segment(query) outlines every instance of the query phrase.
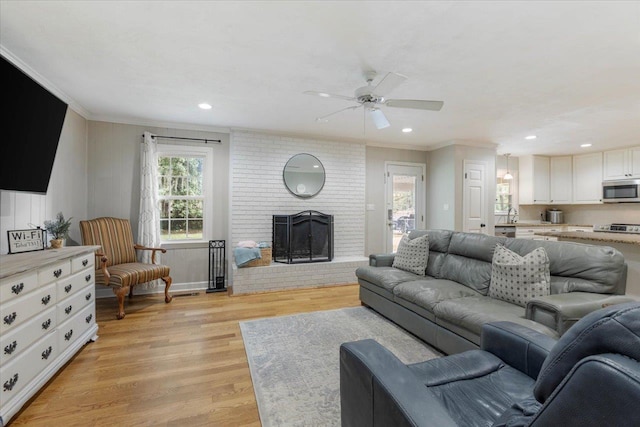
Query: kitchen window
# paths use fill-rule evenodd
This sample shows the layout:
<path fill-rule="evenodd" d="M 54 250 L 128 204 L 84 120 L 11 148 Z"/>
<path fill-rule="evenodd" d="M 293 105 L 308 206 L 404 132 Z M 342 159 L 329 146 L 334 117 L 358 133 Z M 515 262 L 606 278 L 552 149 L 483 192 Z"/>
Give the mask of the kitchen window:
<path fill-rule="evenodd" d="M 158 196 L 161 242 L 179 242 L 202 241 L 210 239 L 209 225 L 213 222 L 211 193 L 213 155 L 211 147 L 199 147 L 183 145 L 158 144 Z"/>

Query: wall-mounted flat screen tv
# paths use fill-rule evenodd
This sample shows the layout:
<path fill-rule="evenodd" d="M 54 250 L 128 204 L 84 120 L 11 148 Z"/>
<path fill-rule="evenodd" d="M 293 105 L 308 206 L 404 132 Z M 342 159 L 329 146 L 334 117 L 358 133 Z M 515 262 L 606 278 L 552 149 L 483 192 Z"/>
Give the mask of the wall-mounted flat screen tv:
<path fill-rule="evenodd" d="M 6 59 L 0 55 L 0 78 L 2 89 L 0 93 L 3 115 L 2 143 L 0 143 L 0 189 L 45 194 L 47 190 L 56 153 L 67 109 L 67 104 L 54 95 Z"/>

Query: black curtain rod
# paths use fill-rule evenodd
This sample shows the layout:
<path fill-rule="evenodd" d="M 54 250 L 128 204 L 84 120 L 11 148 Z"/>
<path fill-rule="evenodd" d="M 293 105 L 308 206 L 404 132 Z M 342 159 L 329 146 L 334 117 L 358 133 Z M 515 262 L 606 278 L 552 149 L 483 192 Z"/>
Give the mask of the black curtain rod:
<path fill-rule="evenodd" d="M 166 136 L 156 135 L 152 135 L 152 138 L 172 139 L 181 140 L 197 141 L 201 141 L 205 143 L 214 142 L 218 144 L 221 144 L 221 140 L 217 139 L 210 139 L 194 138 L 178 137 Z"/>

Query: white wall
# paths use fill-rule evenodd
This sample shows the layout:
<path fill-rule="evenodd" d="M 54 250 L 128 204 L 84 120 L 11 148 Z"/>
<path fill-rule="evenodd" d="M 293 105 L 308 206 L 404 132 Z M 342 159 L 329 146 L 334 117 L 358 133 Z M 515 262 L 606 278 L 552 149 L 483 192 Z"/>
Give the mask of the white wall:
<path fill-rule="evenodd" d="M 90 121 L 88 128 L 88 144 L 89 148 L 88 165 L 90 171 L 88 179 L 87 219 L 104 216 L 111 216 L 130 219 L 134 235 L 136 239 L 139 210 L 140 162 L 140 148 L 143 132 L 148 131 L 156 135 L 216 139 L 222 139 L 222 144 L 210 144 L 213 150 L 214 164 L 213 194 L 214 204 L 213 239 L 225 239 L 229 245 L 228 230 L 229 168 L 229 134 L 104 122 Z M 205 287 L 208 279 L 208 244 L 190 244 L 167 248 L 168 252 L 162 256 L 162 263 L 170 266 L 174 285 L 172 289 Z M 171 139 L 159 141 L 171 143 Z"/>
<path fill-rule="evenodd" d="M 305 139 L 250 132 L 232 131 L 231 156 L 231 243 L 233 248 L 241 240 L 266 241 L 272 243 L 272 214 L 292 214 L 307 210 L 315 210 L 334 216 L 334 257 L 364 256 L 365 217 L 364 212 L 365 190 L 365 145 L 344 142 Z M 294 155 L 300 153 L 312 154 L 323 163 L 326 173 L 326 182 L 321 192 L 315 197 L 304 199 L 293 196 L 286 188 L 283 181 L 283 169 L 287 161 Z"/>
<path fill-rule="evenodd" d="M 494 148 L 483 148 L 454 144 L 430 152 L 427 170 L 429 185 L 427 204 L 427 229 L 446 229 L 459 231 L 463 230 L 463 212 L 464 160 L 471 160 L 483 161 L 486 165 L 486 180 L 485 185 L 487 209 L 487 234 L 494 235 L 494 220 L 493 210 L 496 192 L 496 153 Z"/>
<path fill-rule="evenodd" d="M 70 108 L 68 108 L 55 157 L 47 194 L 41 195 L 9 191 L 0 191 L 0 253 L 4 254 L 8 253 L 7 236 L 7 230 L 33 228 L 38 225 L 43 226 L 44 220 L 53 219 L 61 210 L 66 218 L 73 218 L 68 241 L 69 245 L 80 241 L 80 235 L 78 221 L 86 217 L 87 209 L 87 130 L 88 124 L 85 119 Z"/>
<path fill-rule="evenodd" d="M 427 203 L 427 229 L 440 229 L 455 230 L 456 192 L 455 165 L 455 146 L 449 146 L 429 152 L 429 157 L 427 169 L 428 182 Z"/>

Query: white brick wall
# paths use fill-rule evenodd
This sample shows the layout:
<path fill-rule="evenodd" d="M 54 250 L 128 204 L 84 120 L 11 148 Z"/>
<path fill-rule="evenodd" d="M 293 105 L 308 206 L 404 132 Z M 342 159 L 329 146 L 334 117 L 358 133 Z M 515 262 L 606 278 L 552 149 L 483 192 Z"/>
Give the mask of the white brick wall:
<path fill-rule="evenodd" d="M 296 138 L 250 132 L 233 131 L 231 135 L 231 249 L 241 240 L 272 241 L 272 214 L 292 214 L 307 210 L 314 210 L 334 216 L 334 257 L 363 257 L 365 248 L 365 146 L 361 144 Z M 293 196 L 285 187 L 282 176 L 283 167 L 291 157 L 299 153 L 308 153 L 317 157 L 322 163 L 326 172 L 325 186 L 318 195 L 309 199 L 301 199 Z"/>
<path fill-rule="evenodd" d="M 368 258 L 362 257 L 337 258 L 330 262 L 299 264 L 287 264 L 273 263 L 269 266 L 253 267 L 233 268 L 233 295 L 237 294 L 309 287 L 352 284 L 358 282 L 354 272 L 358 267 L 368 265 Z"/>

